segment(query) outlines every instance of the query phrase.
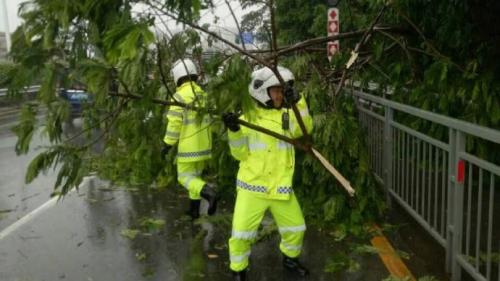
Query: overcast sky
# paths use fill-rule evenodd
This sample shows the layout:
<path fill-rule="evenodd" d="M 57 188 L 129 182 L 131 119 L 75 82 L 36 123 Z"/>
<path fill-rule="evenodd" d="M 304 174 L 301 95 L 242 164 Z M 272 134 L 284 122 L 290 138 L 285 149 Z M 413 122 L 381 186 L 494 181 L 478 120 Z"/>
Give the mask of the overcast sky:
<path fill-rule="evenodd" d="M 9 23 L 9 29 L 12 33 L 21 23 L 20 19 L 17 17 L 18 5 L 26 0 L 5 0 L 6 4 L 7 8 Z M 0 22 L 0 31 L 4 32 L 6 29 L 3 18 Z M 0 17 L 3 17 L 3 13 L 4 6 L 1 3 L 1 1 L 5 1 L 4 0 L 0 0 L 0 13 Z"/>
<path fill-rule="evenodd" d="M 213 25 L 214 16 L 218 16 L 219 18 L 217 25 L 223 28 L 228 28 L 232 30 L 236 29 L 236 26 L 229 10 L 224 0 L 213 0 L 215 8 L 213 11 L 209 10 L 201 10 L 201 23 L 209 23 Z M 5 0 L 7 7 L 9 22 L 9 29 L 12 33 L 21 23 L 21 20 L 17 15 L 19 4 L 27 0 Z M 241 20 L 242 15 L 248 12 L 247 10 L 243 11 L 238 0 L 230 0 L 230 3 L 237 17 L 238 21 L 242 21 Z M 168 24 L 172 29 L 181 29 L 181 26 L 175 26 L 175 22 L 170 20 Z M 0 31 L 4 31 L 6 30 L 3 19 L 0 22 Z M 140 11 L 144 10 L 139 7 L 134 10 Z M 0 5 L 0 9 L 3 10 L 3 5 Z M 0 17 L 4 14 L 0 12 Z M 0 4 L 3 0 L 0 0 Z"/>

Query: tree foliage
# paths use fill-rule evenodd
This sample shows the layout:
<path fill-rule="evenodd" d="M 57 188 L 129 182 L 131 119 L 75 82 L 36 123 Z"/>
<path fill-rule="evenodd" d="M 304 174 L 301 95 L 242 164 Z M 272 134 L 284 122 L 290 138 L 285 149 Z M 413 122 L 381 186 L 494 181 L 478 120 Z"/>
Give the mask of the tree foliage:
<path fill-rule="evenodd" d="M 215 128 L 214 157 L 210 164 L 211 176 L 220 183 L 224 193 L 233 194 L 236 163 L 229 155 L 225 133 L 217 116 L 222 112 L 244 110 L 253 105 L 247 90 L 250 74 L 256 62 L 242 53 L 221 53 L 204 60 L 197 22 L 202 8 L 212 6 L 211 1 L 165 1 L 85 0 L 81 2 L 36 0 L 20 9 L 25 22 L 13 36 L 12 66 L 2 73 L 0 83 L 9 87 L 10 97 L 19 96 L 24 86 L 40 83 L 42 88 L 38 96 L 39 104 L 48 108 L 48 114 L 42 125 L 53 145 L 34 159 L 28 170 L 26 181 L 32 181 L 39 172 L 60 163 L 56 192 L 63 194 L 79 183 L 84 175 L 96 171 L 100 176 L 125 185 L 164 187 L 175 183 L 174 152 L 165 160 L 160 158 L 160 148 L 165 126 L 165 108 L 156 103 L 157 99 L 166 100 L 172 95 L 175 88 L 168 72 L 173 61 L 183 56 L 191 56 L 202 65 L 203 81 L 211 99 L 205 111 L 213 115 Z M 351 81 L 376 82 L 381 86 L 377 94 L 384 94 L 382 90 L 387 84 L 395 88 L 394 100 L 494 128 L 499 128 L 500 116 L 498 66 L 498 36 L 492 36 L 486 27 L 498 19 L 489 12 L 483 17 L 486 7 L 498 7 L 495 1 L 419 1 L 399 0 L 389 1 L 340 1 L 342 31 L 354 31 L 368 28 L 382 8 L 387 5 L 377 26 L 386 28 L 371 31 L 369 39 L 360 49 L 360 57 L 346 73 Z M 362 130 L 358 124 L 356 106 L 348 91 L 336 92 L 345 64 L 360 38 L 354 36 L 341 41 L 341 51 L 330 64 L 325 58 L 325 44 L 315 45 L 322 53 L 302 47 L 277 58 L 278 62 L 291 68 L 297 77 L 296 86 L 308 100 L 315 124 L 313 139 L 315 147 L 352 182 L 358 193 L 355 204 L 347 198 L 337 181 L 310 154 L 298 153 L 295 187 L 302 200 L 307 215 L 321 223 L 342 222 L 353 232 L 362 232 L 361 221 L 378 217 L 384 210 L 381 190 L 372 176 Z M 275 23 L 271 22 L 268 2 L 241 1 L 244 6 L 258 5 L 257 9 L 243 19 L 242 29 L 256 31 L 269 41 L 276 35 L 280 47 L 326 35 L 326 7 L 324 1 L 302 1 L 274 0 Z M 85 109 L 83 117 L 84 128 L 81 135 L 64 138 L 63 125 L 68 115 L 68 105 L 57 97 L 57 88 L 70 86 L 81 82 L 92 95 L 93 106 Z M 16 152 L 26 153 L 35 130 L 36 105 L 26 105 L 20 122 L 15 131 L 19 138 Z M 160 21 L 160 15 L 172 17 L 188 25 L 182 33 L 172 34 Z M 438 136 L 446 136 L 441 128 L 436 128 L 397 116 L 417 129 L 429 129 Z M 470 143 L 471 148 L 484 153 L 490 148 L 488 144 Z M 261 60 L 274 61 L 273 52 L 258 55 Z M 141 13 L 133 13 L 133 6 L 139 4 L 149 7 Z M 82 138 L 83 142 L 75 145 L 75 140 Z M 498 35 L 498 24 L 493 31 Z"/>

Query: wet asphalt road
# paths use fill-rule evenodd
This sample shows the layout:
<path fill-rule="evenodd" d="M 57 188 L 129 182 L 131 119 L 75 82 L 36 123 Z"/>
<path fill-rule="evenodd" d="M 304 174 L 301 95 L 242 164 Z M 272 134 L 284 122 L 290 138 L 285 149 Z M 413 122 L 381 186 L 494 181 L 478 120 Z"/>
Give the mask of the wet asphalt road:
<path fill-rule="evenodd" d="M 185 192 L 176 186 L 163 191 L 136 192 L 113 187 L 107 183 L 94 178 L 87 178 L 78 191 L 74 191 L 54 205 L 34 214 L 33 218 L 0 239 L 0 280 L 83 280 L 87 281 L 96 280 L 231 280 L 228 265 L 227 243 L 230 233 L 230 204 L 220 210 L 215 222 L 192 222 L 183 214 L 188 202 Z M 310 226 L 306 233 L 302 258 L 312 273 L 307 279 L 295 278 L 282 270 L 280 253 L 278 248 L 279 238 L 276 232 L 254 245 L 252 250 L 249 280 L 346 280 L 361 281 L 382 280 L 389 275 L 377 254 L 350 257 L 359 264 L 359 269 L 353 272 L 344 271 L 335 273 L 324 273 L 328 258 L 341 250 L 348 251 L 348 246 L 334 241 L 333 237 Z M 11 210 L 0 215 L 0 234 L 21 217 L 35 210 L 49 199 L 54 179 L 54 172 L 41 177 L 28 186 L 23 181 L 25 168 L 37 151 L 31 152 L 27 156 L 16 157 L 14 151 L 15 137 L 6 128 L 6 123 L 0 123 L 0 210 Z M 165 220 L 165 225 L 149 230 L 140 224 L 146 218 Z M 140 230 L 134 239 L 128 238 L 123 235 L 129 229 Z M 36 143 L 40 146 L 44 141 L 37 138 Z M 270 220 L 266 219 L 263 224 L 269 224 Z"/>
<path fill-rule="evenodd" d="M 110 191 L 107 186 L 94 182 L 91 186 L 81 188 L 79 193 L 73 192 L 63 200 L 14 232 L 0 241 L 0 280 L 232 280 L 227 268 L 227 241 L 229 233 L 227 225 L 210 223 L 194 224 L 182 214 L 188 199 L 174 188 L 162 192 L 132 193 L 121 190 Z M 327 274 L 323 272 L 326 257 L 335 252 L 339 246 L 330 239 L 325 239 L 325 235 L 312 229 L 307 234 L 303 259 L 312 271 L 311 276 L 306 279 L 294 278 L 281 269 L 277 235 L 273 235 L 254 246 L 251 259 L 252 267 L 250 274 L 251 280 L 381 280 L 388 275 L 378 257 L 374 255 L 359 258 L 358 261 L 370 270 L 360 270 L 354 273 Z M 145 217 L 165 220 L 165 226 L 149 231 L 140 228 L 140 220 Z M 132 240 L 120 234 L 126 229 L 139 229 L 143 231 Z"/>
<path fill-rule="evenodd" d="M 29 153 L 25 155 L 17 156 L 14 148 L 17 138 L 10 129 L 15 125 L 19 110 L 16 106 L 7 108 L 0 108 L 0 231 L 39 206 L 50 199 L 50 194 L 55 181 L 54 176 L 54 171 L 50 171 L 45 175 L 41 175 L 30 184 L 25 184 L 24 180 L 26 169 L 30 162 L 37 154 L 40 150 L 40 146 L 48 144 L 48 141 L 41 136 L 41 130 L 37 131 L 34 135 L 32 144 Z"/>

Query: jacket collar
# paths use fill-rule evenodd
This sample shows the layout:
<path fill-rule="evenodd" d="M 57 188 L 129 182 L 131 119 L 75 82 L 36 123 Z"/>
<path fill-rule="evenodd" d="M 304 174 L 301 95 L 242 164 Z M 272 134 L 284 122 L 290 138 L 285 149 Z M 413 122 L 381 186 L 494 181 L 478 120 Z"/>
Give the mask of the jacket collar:
<path fill-rule="evenodd" d="M 186 87 L 193 87 L 193 89 L 197 91 L 197 90 L 201 89 L 196 83 L 196 82 L 191 81 L 188 81 L 184 82 L 184 83 L 177 87 L 177 91 L 178 91 Z"/>

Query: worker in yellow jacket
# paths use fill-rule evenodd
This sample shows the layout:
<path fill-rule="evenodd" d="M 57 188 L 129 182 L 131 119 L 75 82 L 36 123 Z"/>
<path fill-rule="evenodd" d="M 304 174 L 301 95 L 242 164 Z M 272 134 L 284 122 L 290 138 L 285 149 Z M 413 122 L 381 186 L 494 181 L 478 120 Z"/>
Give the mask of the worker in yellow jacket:
<path fill-rule="evenodd" d="M 211 215 L 216 212 L 217 198 L 215 185 L 207 183 L 200 177 L 205 167 L 207 160 L 211 158 L 212 141 L 210 116 L 207 115 L 201 116 L 197 111 L 178 106 L 171 106 L 167 113 L 168 122 L 164 139 L 164 146 L 162 150 L 163 158 L 173 146 L 177 144 L 178 148 L 176 161 L 177 163 L 177 176 L 179 183 L 187 189 L 189 193 L 190 203 L 188 214 L 194 219 L 199 217 L 200 202 L 202 197 L 208 201 L 208 214 Z M 207 95 L 196 82 L 198 76 L 198 72 L 196 67 L 192 60 L 188 59 L 182 59 L 175 62 L 172 68 L 171 73 L 177 86 L 176 91 L 173 97 L 175 101 L 196 107 L 203 108 L 207 103 Z"/>
<path fill-rule="evenodd" d="M 295 154 L 293 146 L 269 135 L 240 126 L 237 122 L 238 118 L 291 138 L 297 138 L 303 135 L 293 112 L 290 108 L 291 104 L 296 104 L 308 133 L 312 131 L 312 118 L 309 114 L 306 102 L 293 88 L 294 77 L 290 70 L 283 67 L 277 68 L 287 86 L 283 88 L 275 74 L 268 68 L 263 68 L 252 72 L 252 80 L 249 86 L 249 93 L 257 104 L 254 110 L 245 113 L 240 117 L 233 113 L 227 113 L 223 115 L 224 122 L 229 131 L 228 135 L 231 153 L 233 157 L 240 161 L 236 184 L 237 192 L 232 227 L 232 234 L 229 240 L 230 266 L 235 280 L 246 280 L 246 270 L 252 244 L 257 236 L 257 231 L 265 212 L 269 210 L 277 223 L 281 237 L 280 249 L 283 255 L 283 264 L 285 268 L 301 276 L 307 275 L 308 271 L 298 260 L 306 227 L 302 212 L 292 187 L 292 182 L 295 163 Z"/>

